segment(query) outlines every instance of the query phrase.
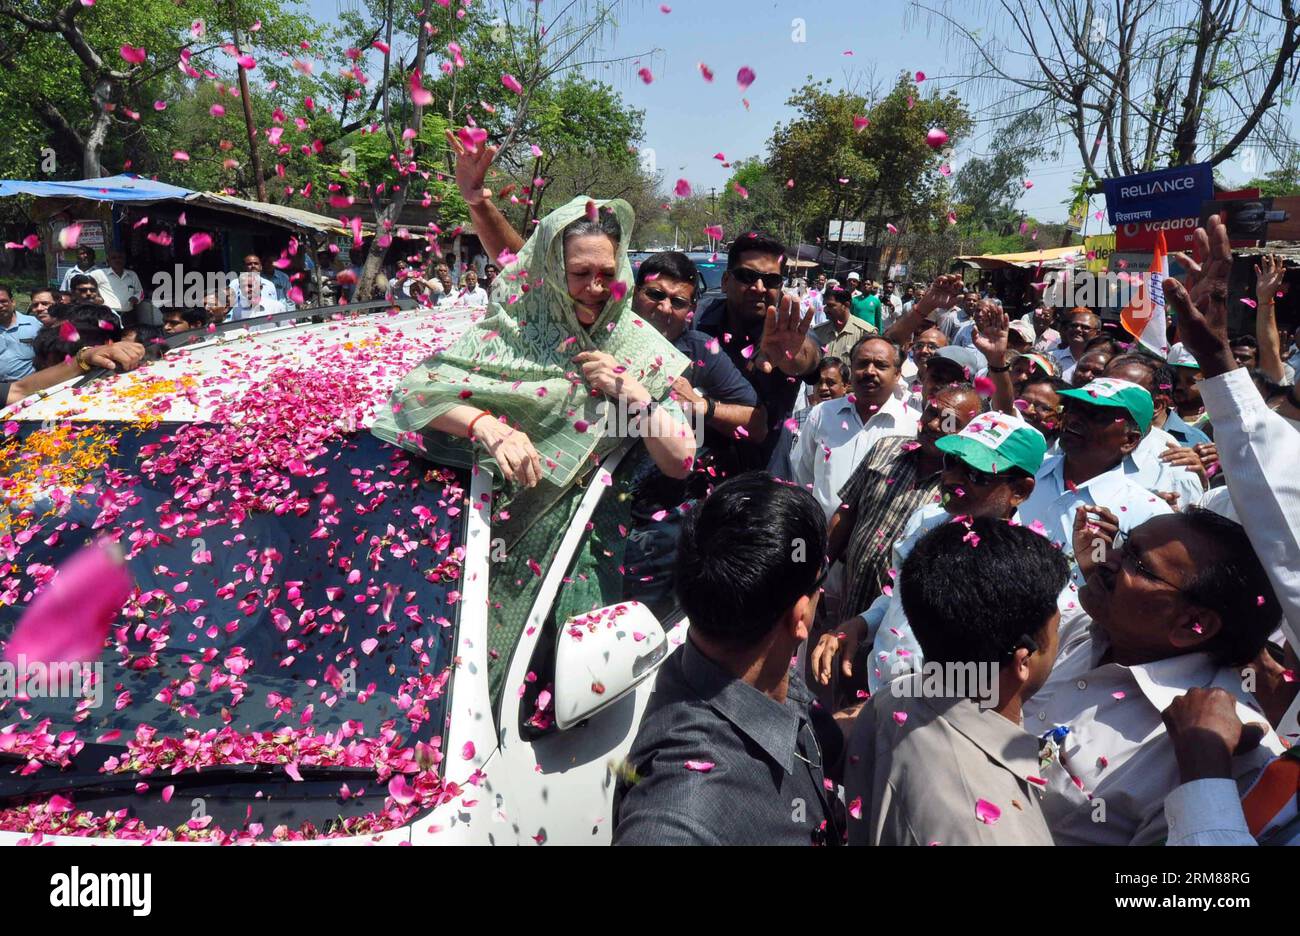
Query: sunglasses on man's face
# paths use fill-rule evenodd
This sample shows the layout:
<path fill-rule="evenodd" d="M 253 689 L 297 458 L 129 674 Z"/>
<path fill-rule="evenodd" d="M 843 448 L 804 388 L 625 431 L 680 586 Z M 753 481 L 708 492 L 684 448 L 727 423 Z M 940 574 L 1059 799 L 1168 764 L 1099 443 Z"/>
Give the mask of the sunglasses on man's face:
<path fill-rule="evenodd" d="M 1011 480 L 1012 476 L 1006 473 L 993 473 L 974 468 L 959 457 L 951 454 L 943 454 L 943 470 L 961 473 L 971 484 L 981 487 L 987 487 Z"/>
<path fill-rule="evenodd" d="M 729 271 L 732 276 L 745 286 L 752 286 L 761 280 L 765 288 L 770 290 L 779 289 L 785 280 L 781 273 L 764 273 L 747 267 L 736 267 Z"/>
<path fill-rule="evenodd" d="M 643 286 L 643 293 L 650 301 L 656 304 L 660 303 L 665 299 L 669 299 L 671 307 L 677 311 L 687 311 L 693 304 L 692 300 L 677 296 L 671 296 L 665 291 L 660 288 L 652 286 Z"/>
<path fill-rule="evenodd" d="M 1063 411 L 1080 417 L 1093 425 L 1104 426 L 1124 419 L 1124 412 L 1116 407 L 1100 406 L 1067 399 L 1063 403 Z"/>

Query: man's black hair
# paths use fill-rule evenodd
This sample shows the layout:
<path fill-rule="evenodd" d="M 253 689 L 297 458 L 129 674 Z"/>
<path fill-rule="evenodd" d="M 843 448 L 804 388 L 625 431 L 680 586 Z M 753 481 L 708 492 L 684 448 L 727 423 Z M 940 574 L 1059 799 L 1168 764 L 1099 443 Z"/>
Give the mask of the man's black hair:
<path fill-rule="evenodd" d="M 1061 390 L 1072 389 L 1070 384 L 1059 377 L 1051 376 L 1036 368 L 1031 371 L 1021 388 L 1036 384 L 1047 384 L 1053 390 L 1059 394 Z"/>
<path fill-rule="evenodd" d="M 72 306 L 65 320 L 71 324 L 76 333 L 76 338 L 68 339 L 63 337 L 64 320 L 42 327 L 33 340 L 34 366 L 39 369 L 61 363 L 85 347 L 97 346 L 121 339 L 124 331 L 114 311 L 103 305 L 86 303 Z"/>
<path fill-rule="evenodd" d="M 207 311 L 200 307 L 187 307 L 183 308 L 169 310 L 167 316 L 179 314 L 190 328 L 205 328 L 209 322 L 209 316 Z"/>
<path fill-rule="evenodd" d="M 11 298 L 13 298 L 13 293 L 12 289 L 8 286 L 4 284 L 0 284 L 0 292 L 1 292 L 7 295 Z"/>
<path fill-rule="evenodd" d="M 1248 334 L 1240 334 L 1229 339 L 1229 347 L 1248 347 L 1258 351 L 1258 342 L 1255 336 Z"/>
<path fill-rule="evenodd" d="M 847 385 L 851 382 L 851 369 L 848 363 L 839 357 L 833 356 L 823 357 L 818 367 L 818 373 L 828 368 L 835 367 L 839 374 L 841 382 Z"/>
<path fill-rule="evenodd" d="M 750 253 L 759 253 L 780 258 L 781 264 L 781 273 L 785 272 L 786 249 L 783 243 L 777 239 L 760 231 L 749 231 L 738 236 L 729 247 L 727 261 L 727 269 L 731 270 L 738 266 L 743 254 Z"/>
<path fill-rule="evenodd" d="M 1069 563 L 1047 538 L 1025 527 L 982 516 L 970 522 L 943 523 L 920 539 L 902 565 L 901 599 L 904 611 L 928 663 L 1006 663 L 1027 636 L 1035 641 L 1057 609 L 1057 597 L 1069 579 Z"/>
<path fill-rule="evenodd" d="M 93 284 L 98 290 L 98 284 L 94 278 L 87 274 L 77 274 L 70 279 L 70 288 L 74 293 L 79 286 L 88 283 Z"/>
<path fill-rule="evenodd" d="M 1084 353 L 1099 347 L 1106 346 L 1108 347 L 1112 355 L 1119 354 L 1121 350 L 1119 343 L 1115 338 L 1109 335 L 1100 334 L 1089 339 L 1084 348 Z"/>
<path fill-rule="evenodd" d="M 1224 627 L 1206 647 L 1221 664 L 1234 666 L 1248 662 L 1256 656 L 1280 622 L 1282 611 L 1264 568 L 1253 548 L 1243 526 L 1211 510 L 1192 506 L 1181 513 L 1182 518 L 1206 538 L 1218 546 L 1219 556 L 1199 562 L 1194 574 L 1183 589 L 1184 596 L 1194 604 L 1217 611 Z"/>
<path fill-rule="evenodd" d="M 642 287 L 650 276 L 666 278 L 689 284 L 693 287 L 692 302 L 699 296 L 699 274 L 696 265 L 686 254 L 678 251 L 663 251 L 651 255 L 642 263 L 636 273 L 635 284 L 637 288 Z"/>
<path fill-rule="evenodd" d="M 894 349 L 896 366 L 901 368 L 905 359 L 905 353 L 902 347 L 898 342 L 878 334 L 867 334 L 852 345 L 848 359 L 851 365 L 852 360 L 856 357 L 856 353 L 859 347 L 870 341 L 883 341 Z"/>
<path fill-rule="evenodd" d="M 1154 397 L 1162 393 L 1169 396 L 1175 383 L 1175 376 L 1171 367 L 1164 361 L 1148 354 L 1137 352 L 1127 352 L 1116 356 L 1107 365 L 1105 370 L 1109 371 L 1118 366 L 1133 364 L 1146 368 L 1151 376 L 1151 385 L 1145 388 Z"/>
<path fill-rule="evenodd" d="M 814 593 L 821 578 L 826 548 L 826 515 L 811 493 L 796 485 L 783 484 L 767 472 L 744 473 L 719 485 L 686 519 L 676 555 L 675 590 L 693 628 L 708 638 L 740 648 L 753 646 L 770 632 L 776 621 L 802 597 Z"/>

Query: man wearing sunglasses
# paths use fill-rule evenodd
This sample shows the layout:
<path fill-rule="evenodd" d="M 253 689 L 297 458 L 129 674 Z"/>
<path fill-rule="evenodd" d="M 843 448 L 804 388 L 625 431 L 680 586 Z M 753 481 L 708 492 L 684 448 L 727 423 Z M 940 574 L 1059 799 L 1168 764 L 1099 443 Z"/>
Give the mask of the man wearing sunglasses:
<path fill-rule="evenodd" d="M 1280 620 L 1281 609 L 1265 570 L 1242 526 L 1211 511 L 1193 508 L 1183 513 L 1158 516 L 1134 527 L 1122 541 L 1115 534 L 1113 517 L 1106 523 L 1079 522 L 1073 548 L 1087 576 L 1078 598 L 1083 613 L 1061 625 L 1058 662 L 1044 687 L 1023 706 L 1026 729 L 1035 734 L 1053 733 L 1052 756 L 1042 770 L 1045 815 L 1057 844 L 1154 845 L 1181 832 L 1165 824 L 1164 799 L 1180 784 L 1177 752 L 1161 716 L 1183 693 L 1195 688 L 1218 688 L 1232 695 L 1239 720 L 1264 722 L 1243 679 L 1242 668 L 1257 656 Z M 1231 759 L 1231 777 L 1244 784 L 1284 747 L 1275 732 L 1267 731 L 1259 748 Z"/>
<path fill-rule="evenodd" d="M 1016 519 L 1018 507 L 1033 493 L 1035 475 L 1043 461 L 1048 444 L 1040 433 L 1024 422 L 1001 412 L 986 412 L 975 417 L 960 433 L 940 438 L 934 444 L 942 452 L 941 503 L 922 505 L 911 514 L 898 541 L 894 544 L 889 568 L 899 570 L 917 542 L 933 528 L 954 520 L 987 517 L 1005 521 Z M 839 656 L 842 676 L 852 678 L 856 664 L 865 665 L 869 692 L 873 693 L 900 676 L 919 670 L 924 657 L 901 604 L 900 580 L 896 577 L 889 592 L 878 595 L 868 609 L 844 621 L 835 633 L 823 634 L 812 654 L 814 680 L 828 686 L 834 674 L 834 659 Z M 1063 612 L 1075 603 L 1074 586 L 1065 582 L 1059 603 Z M 858 649 L 864 642 L 871 652 L 858 659 Z"/>
<path fill-rule="evenodd" d="M 1062 330 L 1062 340 L 1066 346 L 1053 352 L 1053 357 L 1061 371 L 1063 379 L 1069 382 L 1073 375 L 1073 369 L 1078 360 L 1083 356 L 1089 341 L 1101 334 L 1101 320 L 1095 313 L 1084 307 L 1076 307 L 1071 310 Z"/>
<path fill-rule="evenodd" d="M 802 383 L 815 381 L 821 351 L 808 333 L 812 323 L 812 312 L 801 313 L 797 297 L 782 294 L 785 248 L 779 241 L 756 231 L 738 236 L 729 249 L 722 285 L 724 296 L 699 312 L 695 320 L 697 329 L 712 337 L 752 385 L 767 415 L 762 434 L 753 432 L 738 447 L 744 469 L 765 468 L 780 437 L 780 428 L 791 415 Z"/>
<path fill-rule="evenodd" d="M 1076 511 L 1081 507 L 1103 506 L 1120 519 L 1120 531 L 1125 533 L 1154 516 L 1171 513 L 1168 503 L 1131 479 L 1125 469 L 1125 459 L 1137 448 L 1152 422 L 1154 406 L 1150 393 L 1136 383 L 1112 378 L 1098 378 L 1082 388 L 1058 391 L 1064 408 L 1059 424 L 1059 454 L 1046 459 L 1036 476 L 1036 489 L 1020 508 L 1022 523 L 1041 526 L 1041 531 L 1071 555 Z M 1076 566 L 1076 585 L 1084 581 Z"/>
<path fill-rule="evenodd" d="M 636 273 L 633 311 L 651 324 L 688 357 L 692 365 L 674 384 L 677 399 L 699 410 L 707 428 L 722 436 L 714 443 L 763 434 L 766 427 L 766 411 L 759 403 L 755 390 L 727 356 L 710 349 L 711 337 L 692 327 L 699 280 L 697 269 L 686 253 L 665 251 L 652 255 L 643 262 Z"/>

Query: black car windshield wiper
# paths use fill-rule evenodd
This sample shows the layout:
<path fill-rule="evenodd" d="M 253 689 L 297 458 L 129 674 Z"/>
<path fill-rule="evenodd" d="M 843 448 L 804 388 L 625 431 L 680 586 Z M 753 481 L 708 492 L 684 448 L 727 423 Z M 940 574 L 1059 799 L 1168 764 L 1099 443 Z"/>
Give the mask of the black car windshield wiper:
<path fill-rule="evenodd" d="M 157 773 L 146 775 L 137 772 L 106 774 L 83 774 L 21 777 L 11 773 L 0 773 L 0 804 L 9 804 L 30 798 L 54 794 L 75 794 L 82 798 L 133 792 L 138 783 L 145 782 L 157 787 L 174 786 L 180 788 L 216 783 L 235 784 L 297 783 L 284 770 L 283 765 L 257 764 L 212 765 L 175 774 Z M 320 765 L 298 765 L 304 783 L 349 780 L 374 781 L 377 772 L 372 768 Z M 3 754 L 0 759 L 9 762 L 27 762 L 21 755 Z"/>

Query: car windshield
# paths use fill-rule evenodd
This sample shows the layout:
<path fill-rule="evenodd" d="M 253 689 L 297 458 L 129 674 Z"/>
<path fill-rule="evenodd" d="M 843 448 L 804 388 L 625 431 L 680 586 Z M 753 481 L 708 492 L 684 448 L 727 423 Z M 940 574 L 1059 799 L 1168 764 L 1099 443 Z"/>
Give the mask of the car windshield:
<path fill-rule="evenodd" d="M 707 291 L 721 290 L 722 277 L 726 269 L 726 262 L 724 257 L 721 261 L 697 261 L 696 265 L 705 282 Z"/>
<path fill-rule="evenodd" d="M 91 539 L 117 539 L 136 587 L 109 632 L 90 687 L 32 686 L 0 694 L 0 758 L 27 764 L 33 784 L 98 774 L 141 776 L 225 765 L 271 764 L 290 777 L 316 768 L 378 770 L 384 782 L 396 761 L 440 762 L 457 617 L 465 522 L 467 473 L 431 465 L 364 432 L 337 431 L 303 445 L 296 455 L 248 445 L 249 435 L 222 424 L 20 423 L 0 443 L 0 642 L 7 642 L 36 589 L 48 582 L 60 565 Z M 340 808 L 334 779 L 323 817 L 369 816 L 341 823 L 338 829 L 379 829 L 386 784 L 367 785 L 382 799 Z M 0 800 L 0 829 L 32 829 L 32 808 Z M 141 805 L 160 802 L 155 795 L 129 807 L 133 817 L 170 824 Z M 430 769 L 425 788 L 433 791 L 440 771 Z M 389 801 L 399 815 L 414 807 Z M 234 458 L 220 467 L 212 452 Z M 11 781 L 2 791 L 23 792 Z"/>

